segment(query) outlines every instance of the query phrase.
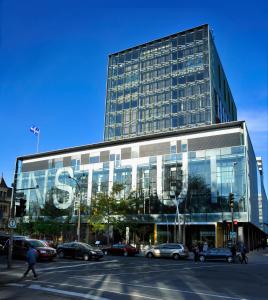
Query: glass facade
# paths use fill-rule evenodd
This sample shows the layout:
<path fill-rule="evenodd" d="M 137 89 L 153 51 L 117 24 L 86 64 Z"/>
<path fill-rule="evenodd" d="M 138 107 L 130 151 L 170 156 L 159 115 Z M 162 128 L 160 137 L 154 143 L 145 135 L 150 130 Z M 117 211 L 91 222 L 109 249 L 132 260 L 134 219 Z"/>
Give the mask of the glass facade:
<path fill-rule="evenodd" d="M 170 131 L 182 128 L 215 123 L 215 110 L 212 106 L 210 83 L 210 52 L 209 33 L 208 25 L 199 27 L 117 53 L 109 56 L 106 103 L 105 126 L 105 140 L 113 140 L 154 133 Z M 227 118 L 221 120 L 236 120 L 227 110 Z"/>
<path fill-rule="evenodd" d="M 140 215 L 154 215 L 161 219 L 163 215 L 167 215 L 174 219 L 176 212 L 176 198 L 180 201 L 179 208 L 181 213 L 186 214 L 189 222 L 212 221 L 221 221 L 230 215 L 230 210 L 228 204 L 228 196 L 231 189 L 235 196 L 235 217 L 239 220 L 247 219 L 247 205 L 246 154 L 244 145 L 235 147 L 227 147 L 209 150 L 182 152 L 177 153 L 172 146 L 169 154 L 154 156 L 132 158 L 127 160 L 121 159 L 120 155 L 110 156 L 108 162 L 93 162 L 89 160 L 89 164 L 81 166 L 81 162 L 73 164 L 71 159 L 71 166 L 63 166 L 63 159 L 57 158 L 57 163 L 50 163 L 48 169 L 30 171 L 26 172 L 20 166 L 17 175 L 17 188 L 31 188 L 38 185 L 39 189 L 27 190 L 25 194 L 27 201 L 29 216 L 37 216 L 41 214 L 40 210 L 46 202 L 52 201 L 55 207 L 62 209 L 71 209 L 75 215 L 76 202 L 80 196 L 83 204 L 90 206 L 91 197 L 95 196 L 98 192 L 109 193 L 114 182 L 125 185 L 121 197 L 126 199 L 131 192 L 135 192 L 136 196 L 141 200 Z M 69 178 L 74 177 L 76 181 Z"/>

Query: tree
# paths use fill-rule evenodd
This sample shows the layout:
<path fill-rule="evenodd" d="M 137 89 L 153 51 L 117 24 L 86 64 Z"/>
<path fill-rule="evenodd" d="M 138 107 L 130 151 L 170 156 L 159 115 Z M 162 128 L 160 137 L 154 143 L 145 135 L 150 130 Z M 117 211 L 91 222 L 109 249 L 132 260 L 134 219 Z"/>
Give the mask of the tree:
<path fill-rule="evenodd" d="M 97 193 L 95 197 L 93 197 L 91 204 L 91 214 L 88 222 L 94 229 L 98 231 L 104 229 L 104 223 L 107 223 L 107 232 L 108 230 L 107 239 L 107 243 L 110 244 L 110 224 L 115 225 L 120 223 L 120 216 L 126 208 L 126 204 L 124 200 L 117 197 L 124 188 L 122 184 L 113 184 L 112 190 L 110 194 L 104 193 Z"/>

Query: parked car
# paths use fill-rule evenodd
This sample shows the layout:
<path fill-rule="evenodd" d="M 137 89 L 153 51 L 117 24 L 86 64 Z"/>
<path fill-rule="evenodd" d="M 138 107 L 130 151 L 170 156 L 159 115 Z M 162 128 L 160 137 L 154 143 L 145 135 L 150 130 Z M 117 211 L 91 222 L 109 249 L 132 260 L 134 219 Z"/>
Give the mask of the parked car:
<path fill-rule="evenodd" d="M 13 248 L 13 257 L 18 258 L 26 259 L 26 254 L 30 245 L 37 251 L 38 255 L 37 259 L 40 260 L 50 260 L 52 261 L 56 256 L 56 250 L 53 248 L 47 246 L 39 240 L 34 239 L 16 238 L 18 239 L 14 239 Z"/>
<path fill-rule="evenodd" d="M 57 253 L 60 258 L 69 257 L 76 259 L 74 258 L 81 258 L 86 261 L 93 259 L 97 260 L 103 257 L 103 252 L 99 249 L 91 246 L 85 243 L 75 242 L 69 242 L 71 243 L 66 243 L 62 244 L 57 247 Z"/>
<path fill-rule="evenodd" d="M 149 258 L 157 257 L 161 257 L 172 258 L 176 260 L 184 258 L 186 258 L 189 256 L 189 252 L 187 247 L 182 244 L 176 243 L 164 243 L 150 248 L 145 252 L 145 256 Z"/>
<path fill-rule="evenodd" d="M 102 250 L 105 255 L 109 254 L 114 255 L 115 255 L 134 256 L 139 253 L 139 252 L 136 247 L 130 246 L 132 245 L 119 243 L 117 244 L 113 244 L 111 247 L 107 248 L 103 248 Z"/>
<path fill-rule="evenodd" d="M 200 261 L 203 262 L 207 260 L 225 260 L 230 263 L 234 262 L 233 261 L 233 257 L 230 248 L 211 248 L 207 250 L 209 251 L 204 252 L 200 252 L 199 257 Z"/>

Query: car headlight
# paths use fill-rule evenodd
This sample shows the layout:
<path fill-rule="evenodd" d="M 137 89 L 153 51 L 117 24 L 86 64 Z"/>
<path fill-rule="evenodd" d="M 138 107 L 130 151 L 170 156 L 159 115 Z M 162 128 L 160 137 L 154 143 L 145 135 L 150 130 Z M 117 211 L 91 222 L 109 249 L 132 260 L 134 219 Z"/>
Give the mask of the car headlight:
<path fill-rule="evenodd" d="M 44 250 L 40 250 L 41 255 L 42 254 L 46 254 L 46 251 Z"/>
<path fill-rule="evenodd" d="M 96 254 L 96 252 L 95 251 L 91 251 L 92 254 Z"/>

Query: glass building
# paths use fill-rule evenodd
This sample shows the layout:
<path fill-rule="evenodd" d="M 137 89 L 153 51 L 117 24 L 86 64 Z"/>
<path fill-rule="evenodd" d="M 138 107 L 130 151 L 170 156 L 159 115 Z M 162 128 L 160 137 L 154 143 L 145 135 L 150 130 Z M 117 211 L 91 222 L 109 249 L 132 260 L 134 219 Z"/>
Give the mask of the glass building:
<path fill-rule="evenodd" d="M 237 120 L 237 113 L 235 104 L 213 40 L 213 36 L 208 25 L 204 25 L 165 37 L 116 53 L 109 56 L 104 137 L 105 140 L 114 140 L 155 133 L 173 131 L 179 129 L 232 121 Z"/>
<path fill-rule="evenodd" d="M 46 202 L 52 201 L 54 206 L 60 209 L 72 209 L 74 216 L 77 199 L 77 185 L 70 177 L 75 178 L 79 183 L 82 203 L 90 207 L 92 198 L 98 193 L 110 194 L 114 183 L 121 183 L 124 187 L 121 197 L 126 198 L 132 191 L 140 201 L 140 205 L 135 217 L 138 223 L 151 225 L 154 242 L 170 240 L 174 237 L 174 229 L 179 210 L 180 222 L 185 231 L 185 238 L 188 245 L 195 241 L 205 239 L 217 246 L 225 245 L 230 231 L 226 224 L 231 223 L 231 216 L 228 197 L 231 190 L 234 194 L 234 218 L 238 223 L 236 229 L 238 241 L 247 243 L 250 248 L 254 247 L 268 231 L 264 224 L 268 224 L 267 213 L 262 210 L 267 208 L 267 200 L 248 133 L 244 122 L 239 121 L 198 127 L 116 141 L 107 141 L 101 143 L 31 155 L 17 158 L 15 178 L 16 189 L 25 189 L 25 197 L 27 201 L 27 214 L 32 218 L 40 216 L 42 208 Z M 84 216 L 83 220 L 84 226 L 88 226 L 87 221 L 88 216 Z M 28 189 L 38 185 L 39 189 Z"/>

